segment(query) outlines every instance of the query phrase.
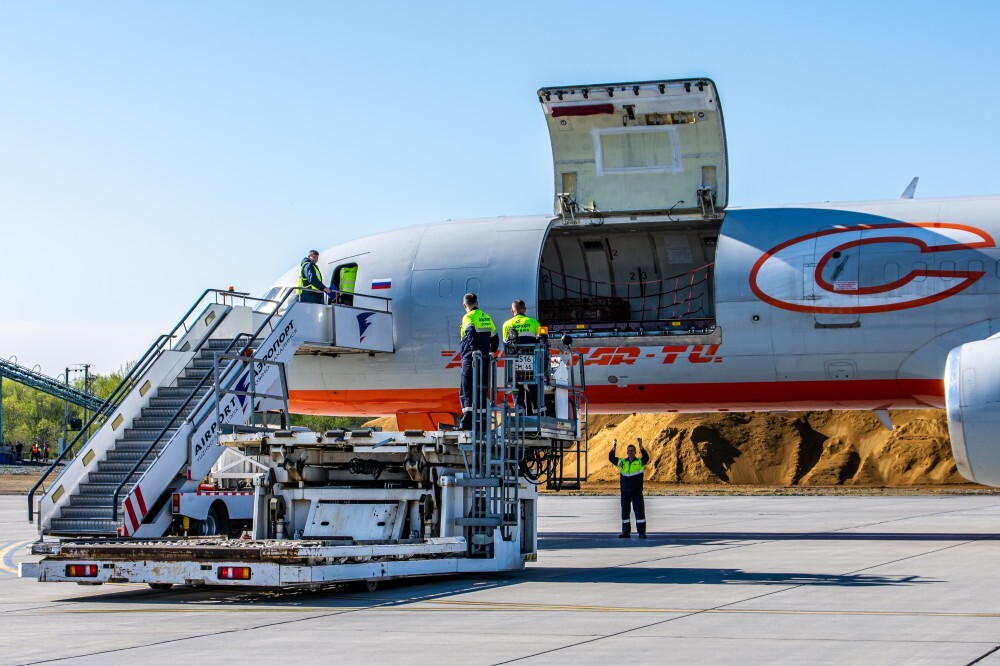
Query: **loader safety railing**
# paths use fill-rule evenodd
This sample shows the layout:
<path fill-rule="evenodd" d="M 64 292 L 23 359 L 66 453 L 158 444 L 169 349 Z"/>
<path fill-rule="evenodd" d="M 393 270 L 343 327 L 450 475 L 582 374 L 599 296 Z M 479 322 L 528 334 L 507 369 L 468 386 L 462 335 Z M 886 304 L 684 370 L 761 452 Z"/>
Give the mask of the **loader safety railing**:
<path fill-rule="evenodd" d="M 184 336 L 199 317 L 202 310 L 212 304 L 210 298 L 216 304 L 225 304 L 229 301 L 248 298 L 247 294 L 229 289 L 210 289 L 205 290 L 168 333 L 160 335 L 131 367 L 119 383 L 97 409 L 75 437 L 54 460 L 28 493 L 28 518 L 30 523 L 34 518 L 34 495 L 58 466 L 65 460 L 74 456 L 76 448 L 90 428 L 110 416 L 137 385 L 141 379 L 163 352 L 173 350 L 175 340 Z M 223 318 L 218 318 L 212 327 L 206 334 L 204 339 L 208 339 Z M 195 312 L 199 314 L 192 319 Z"/>
<path fill-rule="evenodd" d="M 665 322 L 692 322 L 711 321 L 714 317 L 711 300 L 711 289 L 714 267 L 712 263 L 684 273 L 658 279 L 644 279 L 646 274 L 640 269 L 632 272 L 638 279 L 623 281 L 599 281 L 570 275 L 543 267 L 541 271 L 539 310 L 540 318 L 551 325 L 647 325 Z"/>

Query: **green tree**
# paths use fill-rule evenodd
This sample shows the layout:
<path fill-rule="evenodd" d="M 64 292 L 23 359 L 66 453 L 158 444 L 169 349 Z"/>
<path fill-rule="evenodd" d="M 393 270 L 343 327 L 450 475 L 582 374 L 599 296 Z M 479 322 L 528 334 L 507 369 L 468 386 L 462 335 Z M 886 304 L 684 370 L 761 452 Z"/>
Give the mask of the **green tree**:
<path fill-rule="evenodd" d="M 338 428 L 357 428 L 371 419 L 367 417 L 325 416 L 292 414 L 290 418 L 291 425 L 296 426 L 305 427 L 315 432 L 321 432 Z"/>

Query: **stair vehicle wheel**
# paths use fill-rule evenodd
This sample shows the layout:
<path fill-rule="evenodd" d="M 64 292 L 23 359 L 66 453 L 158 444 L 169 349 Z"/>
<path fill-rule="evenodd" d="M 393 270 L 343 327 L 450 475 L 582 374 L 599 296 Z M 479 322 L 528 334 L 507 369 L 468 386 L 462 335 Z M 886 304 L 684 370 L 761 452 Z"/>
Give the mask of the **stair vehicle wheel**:
<path fill-rule="evenodd" d="M 173 587 L 173 583 L 148 583 L 148 585 L 152 590 L 163 591 L 171 589 Z"/>
<path fill-rule="evenodd" d="M 210 508 L 205 520 L 200 522 L 198 532 L 200 536 L 216 536 L 226 534 L 229 528 L 229 524 L 227 513 L 224 506 L 219 504 L 215 504 Z"/>
<path fill-rule="evenodd" d="M 361 582 L 360 585 L 363 590 L 369 593 L 373 593 L 378 589 L 379 585 L 379 581 L 376 579 L 368 579 Z"/>

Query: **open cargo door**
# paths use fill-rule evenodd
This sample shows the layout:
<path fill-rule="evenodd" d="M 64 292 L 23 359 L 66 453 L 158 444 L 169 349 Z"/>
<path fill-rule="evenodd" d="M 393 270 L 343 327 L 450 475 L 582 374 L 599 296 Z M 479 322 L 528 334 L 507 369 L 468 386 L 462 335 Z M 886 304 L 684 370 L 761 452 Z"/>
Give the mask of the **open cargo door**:
<path fill-rule="evenodd" d="M 550 134 L 555 171 L 556 213 L 568 218 L 601 217 L 618 214 L 645 214 L 669 217 L 674 214 L 695 214 L 707 219 L 719 218 L 728 201 L 727 156 L 723 118 L 715 85 L 710 79 L 673 80 L 544 88 L 538 91 Z"/>

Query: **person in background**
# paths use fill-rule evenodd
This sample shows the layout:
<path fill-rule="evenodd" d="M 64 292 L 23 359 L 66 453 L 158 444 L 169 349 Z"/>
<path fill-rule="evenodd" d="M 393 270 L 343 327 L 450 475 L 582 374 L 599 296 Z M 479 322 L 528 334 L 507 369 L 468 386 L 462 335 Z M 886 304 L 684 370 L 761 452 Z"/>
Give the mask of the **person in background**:
<path fill-rule="evenodd" d="M 626 452 L 626 458 L 618 458 L 616 452 L 617 440 L 614 440 L 609 456 L 610 463 L 617 465 L 620 475 L 620 484 L 622 527 L 618 538 L 626 539 L 630 538 L 631 528 L 631 513 L 634 508 L 636 527 L 640 539 L 646 539 L 646 522 L 644 508 L 643 488 L 644 468 L 649 461 L 649 454 L 642 446 L 642 439 L 637 438 L 640 456 L 636 458 L 636 446 L 628 445 Z"/>

